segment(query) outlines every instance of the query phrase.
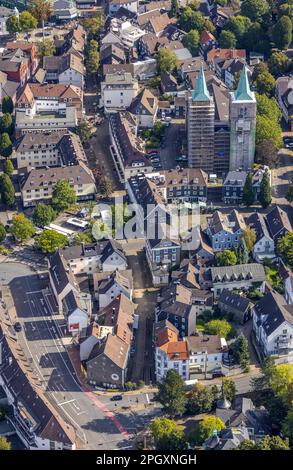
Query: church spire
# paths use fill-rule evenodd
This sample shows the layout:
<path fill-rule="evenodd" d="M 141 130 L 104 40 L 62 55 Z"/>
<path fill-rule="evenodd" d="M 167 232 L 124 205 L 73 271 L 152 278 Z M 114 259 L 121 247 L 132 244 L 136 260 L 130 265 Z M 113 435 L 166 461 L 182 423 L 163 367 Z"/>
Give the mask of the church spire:
<path fill-rule="evenodd" d="M 254 93 L 251 91 L 248 78 L 247 72 L 247 68 L 248 67 L 244 66 L 241 73 L 240 78 L 237 89 L 234 96 L 235 100 L 242 101 L 254 101 Z"/>
<path fill-rule="evenodd" d="M 203 67 L 202 65 L 199 71 L 196 83 L 195 88 L 192 93 L 192 100 L 195 101 L 210 101 L 211 99 L 210 95 L 207 88 L 205 77 L 204 74 Z"/>

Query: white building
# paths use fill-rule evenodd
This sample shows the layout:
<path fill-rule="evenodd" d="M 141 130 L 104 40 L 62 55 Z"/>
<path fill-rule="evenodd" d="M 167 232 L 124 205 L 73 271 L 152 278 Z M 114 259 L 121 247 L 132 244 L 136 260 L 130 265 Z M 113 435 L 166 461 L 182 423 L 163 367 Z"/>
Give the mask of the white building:
<path fill-rule="evenodd" d="M 119 10 L 119 8 L 123 7 L 132 12 L 137 13 L 138 13 L 139 0 L 109 0 L 108 5 L 109 14 L 111 15 L 117 11 Z"/>
<path fill-rule="evenodd" d="M 271 356 L 269 355 L 285 357 L 285 362 L 293 362 L 293 305 L 286 305 L 285 299 L 279 294 L 273 291 L 271 291 L 262 298 L 253 308 L 253 329 L 259 348 L 264 356 Z"/>
<path fill-rule="evenodd" d="M 97 273 L 94 274 L 93 278 L 95 297 L 99 304 L 99 308 L 105 307 L 121 294 L 124 294 L 131 302 L 133 291 L 133 287 L 132 270 L 126 270 L 124 271 L 120 271 Z"/>
<path fill-rule="evenodd" d="M 133 99 L 137 96 L 139 89 L 138 81 L 132 77 L 131 73 L 116 73 L 112 74 L 107 74 L 104 81 L 101 84 L 101 105 L 103 106 L 106 113 L 114 112 L 124 110 L 129 107 Z"/>
<path fill-rule="evenodd" d="M 226 340 L 217 335 L 204 335 L 200 336 L 189 336 L 185 338 L 188 346 L 189 360 L 189 379 L 194 379 L 199 372 L 204 374 L 219 370 L 222 366 L 223 353 L 228 350 Z"/>
<path fill-rule="evenodd" d="M 127 22 L 122 23 L 120 30 L 120 38 L 123 44 L 129 48 L 130 48 L 134 47 L 139 39 L 146 34 L 146 32 L 138 27 L 139 26 L 132 25 L 129 21 L 125 21 Z"/>
<path fill-rule="evenodd" d="M 256 241 L 252 250 L 254 259 L 258 262 L 262 262 L 266 258 L 273 258 L 276 256 L 275 251 L 275 244 L 268 230 L 263 214 L 256 212 L 251 215 L 247 220 L 247 225 L 255 231 L 256 235 Z"/>

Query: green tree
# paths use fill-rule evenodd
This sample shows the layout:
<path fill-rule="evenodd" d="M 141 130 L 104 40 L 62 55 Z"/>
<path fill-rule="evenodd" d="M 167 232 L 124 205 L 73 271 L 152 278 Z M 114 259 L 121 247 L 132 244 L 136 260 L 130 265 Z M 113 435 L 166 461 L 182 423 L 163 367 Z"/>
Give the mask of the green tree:
<path fill-rule="evenodd" d="M 1 221 L 0 224 L 0 242 L 2 242 L 6 237 L 6 232 L 5 227 Z"/>
<path fill-rule="evenodd" d="M 273 95 L 275 87 L 275 83 L 276 83 L 275 79 L 271 73 L 267 72 L 263 72 L 258 75 L 256 80 L 255 82 L 258 94 L 259 93 L 268 95 L 269 97 Z"/>
<path fill-rule="evenodd" d="M 19 16 L 19 23 L 21 31 L 27 32 L 37 27 L 37 21 L 35 17 L 29 12 L 27 11 L 23 11 Z"/>
<path fill-rule="evenodd" d="M 245 183 L 243 189 L 242 202 L 247 206 L 249 206 L 253 204 L 255 199 L 253 189 L 253 175 L 250 171 L 247 175 Z"/>
<path fill-rule="evenodd" d="M 287 439 L 283 439 L 279 436 L 264 436 L 256 445 L 256 450 L 270 450 L 268 451 L 277 450 L 290 450 L 289 443 Z"/>
<path fill-rule="evenodd" d="M 5 174 L 0 175 L 0 193 L 2 202 L 7 206 L 11 206 L 14 204 L 15 200 L 15 192 L 14 187 L 10 178 L 7 174 L 3 173 Z"/>
<path fill-rule="evenodd" d="M 282 429 L 284 434 L 289 440 L 292 446 L 293 440 L 293 407 L 291 404 L 291 407 L 283 423 Z"/>
<path fill-rule="evenodd" d="M 282 133 L 279 124 L 264 116 L 257 115 L 256 124 L 256 144 L 257 146 L 265 141 L 272 140 L 278 150 L 282 147 Z"/>
<path fill-rule="evenodd" d="M 113 190 L 113 186 L 111 181 L 107 176 L 103 176 L 100 178 L 99 185 L 99 189 L 100 193 L 108 197 L 112 194 Z"/>
<path fill-rule="evenodd" d="M 232 352 L 236 362 L 241 366 L 244 371 L 244 372 L 248 372 L 250 368 L 250 356 L 248 348 L 248 344 L 247 339 L 243 336 L 245 335 L 240 335 L 236 340 L 235 342 L 231 344 L 230 348 Z"/>
<path fill-rule="evenodd" d="M 13 164 L 11 160 L 5 160 L 3 167 L 3 169 L 4 173 L 10 177 L 12 174 L 14 170 L 14 168 Z"/>
<path fill-rule="evenodd" d="M 239 248 L 238 246 L 237 253 L 237 260 L 238 264 L 247 264 L 249 261 L 249 252 L 246 245 L 245 240 L 242 238 L 240 241 Z"/>
<path fill-rule="evenodd" d="M 43 40 L 37 43 L 37 54 L 42 65 L 43 63 L 43 58 L 46 56 L 53 56 L 56 50 L 54 43 L 51 39 L 43 39 Z"/>
<path fill-rule="evenodd" d="M 271 378 L 270 385 L 273 391 L 276 395 L 284 398 L 287 396 L 290 386 L 293 382 L 293 364 L 281 364 L 275 366 L 274 370 Z"/>
<path fill-rule="evenodd" d="M 200 32 L 201 32 L 206 28 L 206 24 L 205 19 L 200 12 L 194 10 L 189 6 L 188 6 L 184 8 L 180 16 L 179 23 L 180 28 L 185 31 L 188 32 L 194 29 Z"/>
<path fill-rule="evenodd" d="M 0 451 L 6 451 L 11 450 L 11 445 L 9 441 L 8 441 L 6 437 L 3 436 L 3 438 L 1 435 L 0 440 Z"/>
<path fill-rule="evenodd" d="M 55 185 L 52 192 L 52 206 L 57 212 L 61 212 L 67 209 L 76 202 L 76 195 L 74 189 L 71 188 L 69 182 L 65 180 L 59 180 Z"/>
<path fill-rule="evenodd" d="M 269 72 L 275 76 L 283 75 L 284 74 L 288 71 L 291 64 L 290 60 L 284 53 L 280 52 L 274 52 L 268 60 Z"/>
<path fill-rule="evenodd" d="M 252 450 L 256 450 L 256 445 L 254 441 L 248 439 L 244 439 L 237 448 L 236 450 L 248 450 L 248 451 Z"/>
<path fill-rule="evenodd" d="M 33 214 L 33 220 L 36 226 L 41 227 L 43 227 L 49 225 L 56 217 L 56 213 L 53 208 L 49 205 L 41 203 L 36 206 L 36 207 Z"/>
<path fill-rule="evenodd" d="M 252 24 L 250 19 L 244 16 L 238 15 L 230 17 L 226 24 L 225 23 L 224 29 L 233 33 L 236 38 L 237 42 L 237 47 L 242 47 L 242 42 L 244 34 L 248 31 Z"/>
<path fill-rule="evenodd" d="M 256 93 L 257 107 L 257 114 L 263 116 L 267 117 L 271 120 L 276 121 L 274 122 L 279 123 L 281 119 L 281 113 L 277 102 L 275 98 L 270 98 L 266 95 L 264 94 L 260 94 Z"/>
<path fill-rule="evenodd" d="M 43 34 L 43 39 L 44 37 L 44 23 L 51 17 L 53 13 L 52 2 L 49 0 L 30 0 L 29 4 L 29 8 L 31 12 L 40 24 L 42 24 Z"/>
<path fill-rule="evenodd" d="M 167 418 L 155 418 L 151 424 L 151 432 L 155 442 L 156 450 L 167 450 L 178 451 L 187 449 L 187 444 L 184 433 L 184 430 L 175 423 L 174 421 Z"/>
<path fill-rule="evenodd" d="M 0 155 L 1 155 L 6 158 L 9 158 L 12 152 L 12 143 L 10 137 L 8 133 L 5 132 L 1 134 L 0 139 Z"/>
<path fill-rule="evenodd" d="M 235 399 L 236 395 L 236 391 L 237 391 L 235 383 L 232 379 L 226 378 L 225 377 L 222 381 L 222 392 L 223 394 L 226 398 L 228 400 L 232 403 Z"/>
<path fill-rule="evenodd" d="M 12 134 L 13 130 L 13 123 L 12 116 L 8 113 L 4 113 L 6 114 L 3 114 L 0 120 L 0 132 L 3 133 L 7 133 L 10 135 Z"/>
<path fill-rule="evenodd" d="M 89 244 L 93 242 L 93 238 L 91 232 L 89 231 L 85 232 L 81 232 L 77 233 L 74 237 L 74 244 L 80 245 L 81 243 Z"/>
<path fill-rule="evenodd" d="M 269 172 L 266 170 L 261 181 L 260 186 L 259 200 L 261 204 L 264 208 L 268 207 L 271 203 L 272 200 L 271 191 L 270 179 Z"/>
<path fill-rule="evenodd" d="M 180 375 L 173 368 L 167 371 L 166 376 L 158 386 L 158 392 L 156 396 L 156 400 L 161 403 L 164 411 L 168 416 L 173 417 L 183 414 L 185 410 L 186 406 L 186 398 L 185 394 L 184 383 Z"/>
<path fill-rule="evenodd" d="M 293 269 L 293 231 L 290 231 L 290 232 L 283 236 L 278 242 L 278 251 L 280 254 L 284 259 L 289 266 Z"/>
<path fill-rule="evenodd" d="M 6 23 L 6 27 L 7 31 L 11 34 L 14 34 L 21 31 L 20 30 L 19 18 L 15 16 L 11 16 L 7 19 Z"/>
<path fill-rule="evenodd" d="M 209 416 L 198 422 L 194 427 L 194 434 L 195 442 L 197 445 L 201 445 L 205 440 L 212 436 L 213 432 L 217 431 L 218 434 L 225 426 L 222 420 L 221 419 L 214 416 Z"/>
<path fill-rule="evenodd" d="M 194 414 L 206 413 L 211 411 L 213 406 L 214 401 L 214 397 L 213 393 L 211 389 L 197 382 L 193 387 L 191 391 L 189 392 L 187 402 L 187 409 L 189 413 Z"/>
<path fill-rule="evenodd" d="M 267 1 L 265 0 L 244 0 L 241 5 L 241 14 L 249 18 L 253 21 L 257 21 L 262 19 L 269 11 L 269 5 Z"/>
<path fill-rule="evenodd" d="M 252 77 L 252 81 L 255 82 L 258 76 L 262 73 L 269 72 L 268 66 L 266 62 L 261 62 L 257 64 L 256 64 L 253 69 Z"/>
<path fill-rule="evenodd" d="M 208 322 L 204 325 L 204 331 L 206 334 L 215 335 L 219 335 L 220 337 L 227 338 L 232 331 L 232 327 L 230 323 L 226 320 L 222 319 L 215 319 Z"/>
<path fill-rule="evenodd" d="M 10 231 L 17 241 L 22 242 L 23 242 L 31 238 L 35 233 L 35 228 L 33 222 L 22 214 L 18 214 L 13 216 L 12 221 L 12 225 Z"/>
<path fill-rule="evenodd" d="M 166 48 L 160 48 L 157 55 L 157 59 L 158 69 L 160 73 L 163 72 L 171 73 L 176 69 L 178 62 L 178 60 L 176 54 L 171 50 Z"/>
<path fill-rule="evenodd" d="M 288 47 L 292 41 L 292 23 L 291 19 L 287 16 L 282 16 L 277 22 L 273 28 L 272 33 L 272 37 L 275 44 L 277 48 L 281 50 L 289 48 Z"/>
<path fill-rule="evenodd" d="M 288 188 L 287 195 L 286 193 L 286 198 L 288 201 L 288 202 L 292 203 L 293 201 L 293 183 L 291 183 Z"/>
<path fill-rule="evenodd" d="M 256 233 L 254 229 L 249 227 L 247 227 L 244 231 L 242 235 L 243 238 L 245 242 L 245 244 L 249 253 L 251 253 L 252 250 L 256 241 Z"/>
<path fill-rule="evenodd" d="M 172 17 L 177 17 L 178 13 L 179 13 L 179 9 L 178 0 L 171 0 L 171 13 Z"/>
<path fill-rule="evenodd" d="M 7 113 L 12 114 L 14 109 L 13 101 L 12 100 L 10 96 L 5 96 L 2 100 L 2 111 L 5 115 Z"/>
<path fill-rule="evenodd" d="M 100 12 L 97 12 L 93 17 L 85 18 L 81 20 L 81 23 L 90 38 L 97 37 L 103 28 L 105 23 L 105 19 L 104 15 Z"/>
<path fill-rule="evenodd" d="M 232 266 L 237 264 L 237 257 L 235 252 L 231 250 L 224 250 L 224 251 L 216 253 L 216 257 L 217 265 L 220 266 Z"/>
<path fill-rule="evenodd" d="M 48 229 L 46 229 L 42 231 L 42 232 L 38 237 L 36 243 L 36 247 L 43 253 L 51 253 L 55 252 L 58 248 L 62 248 L 67 245 L 68 245 L 68 240 L 67 236 L 64 235 L 59 233 L 54 230 Z"/>
<path fill-rule="evenodd" d="M 225 49 L 235 49 L 237 44 L 237 40 L 236 37 L 233 32 L 227 30 L 223 30 L 221 33 L 219 43 L 220 43 L 220 47 Z"/>
<path fill-rule="evenodd" d="M 269 168 L 274 168 L 277 166 L 278 158 L 278 151 L 275 144 L 272 139 L 267 139 L 269 140 L 264 140 L 257 145 L 256 146 L 256 161 L 261 164 L 267 166 L 269 166 Z"/>
<path fill-rule="evenodd" d="M 91 135 L 91 127 L 89 123 L 85 120 L 82 120 L 79 125 L 77 129 L 78 134 L 82 142 L 83 143 L 87 142 L 89 139 Z"/>
<path fill-rule="evenodd" d="M 196 56 L 198 52 L 199 40 L 199 34 L 197 30 L 191 30 L 183 37 L 182 41 L 184 46 L 185 47 L 189 50 L 192 55 L 192 56 Z"/>

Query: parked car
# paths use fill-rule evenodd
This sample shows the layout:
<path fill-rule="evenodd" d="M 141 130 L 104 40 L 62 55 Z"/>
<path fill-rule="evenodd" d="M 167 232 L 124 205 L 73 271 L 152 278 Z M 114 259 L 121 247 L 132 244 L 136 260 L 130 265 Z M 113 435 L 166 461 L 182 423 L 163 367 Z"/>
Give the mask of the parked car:
<path fill-rule="evenodd" d="M 14 325 L 14 328 L 16 332 L 18 332 L 22 331 L 22 326 L 20 322 L 16 322 Z"/>
<path fill-rule="evenodd" d="M 115 395 L 111 397 L 110 400 L 111 401 L 120 401 L 124 398 L 123 397 L 122 395 Z"/>

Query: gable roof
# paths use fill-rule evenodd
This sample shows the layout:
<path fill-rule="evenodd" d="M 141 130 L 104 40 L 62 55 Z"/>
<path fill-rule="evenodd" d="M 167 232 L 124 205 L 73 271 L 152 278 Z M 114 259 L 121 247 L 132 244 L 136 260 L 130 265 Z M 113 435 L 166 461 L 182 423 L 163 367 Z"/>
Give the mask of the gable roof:
<path fill-rule="evenodd" d="M 142 106 L 147 113 L 147 114 L 152 115 L 156 113 L 158 105 L 158 101 L 157 97 L 155 97 L 149 89 L 145 88 L 133 99 L 133 100 L 128 110 L 134 114 L 137 114 L 138 107 Z"/>
<path fill-rule="evenodd" d="M 288 217 L 287 213 L 280 208 L 279 206 L 275 206 L 266 216 L 266 220 L 268 225 L 269 230 L 273 239 L 275 240 L 279 236 L 281 232 L 286 231 L 291 231 L 292 227 Z"/>
<path fill-rule="evenodd" d="M 259 301 L 257 303 L 254 308 L 254 311 L 258 318 L 258 324 L 262 326 L 267 336 L 274 332 L 282 323 L 286 321 L 293 326 L 293 305 L 286 305 L 286 301 L 281 295 L 274 291 L 270 291 Z"/>

